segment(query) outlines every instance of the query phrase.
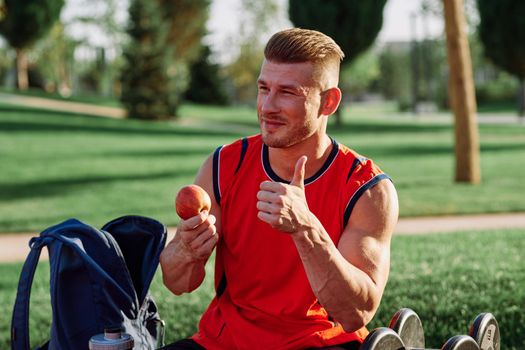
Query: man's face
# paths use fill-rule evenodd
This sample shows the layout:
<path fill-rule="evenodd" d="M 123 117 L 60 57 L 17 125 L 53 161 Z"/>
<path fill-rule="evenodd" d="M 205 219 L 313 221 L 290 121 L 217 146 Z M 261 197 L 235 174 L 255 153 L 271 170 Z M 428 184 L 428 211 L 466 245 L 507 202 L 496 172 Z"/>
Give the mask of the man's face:
<path fill-rule="evenodd" d="M 312 63 L 277 63 L 265 60 L 263 63 L 258 81 L 257 114 L 264 143 L 270 147 L 283 148 L 297 144 L 315 133 L 319 128 L 322 122 L 319 112 L 321 101 L 321 94 L 320 83 L 315 80 L 314 67 Z"/>

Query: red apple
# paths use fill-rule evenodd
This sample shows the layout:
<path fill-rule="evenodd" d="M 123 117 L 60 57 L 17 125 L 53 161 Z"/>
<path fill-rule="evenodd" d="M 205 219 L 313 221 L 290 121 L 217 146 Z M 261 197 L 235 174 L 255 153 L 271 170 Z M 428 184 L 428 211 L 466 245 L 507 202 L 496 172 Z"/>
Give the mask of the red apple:
<path fill-rule="evenodd" d="M 176 197 L 175 203 L 176 211 L 180 218 L 185 220 L 197 215 L 201 212 L 205 210 L 210 210 L 211 206 L 211 201 L 210 197 L 206 191 L 201 187 L 197 185 L 191 184 L 181 188 Z"/>

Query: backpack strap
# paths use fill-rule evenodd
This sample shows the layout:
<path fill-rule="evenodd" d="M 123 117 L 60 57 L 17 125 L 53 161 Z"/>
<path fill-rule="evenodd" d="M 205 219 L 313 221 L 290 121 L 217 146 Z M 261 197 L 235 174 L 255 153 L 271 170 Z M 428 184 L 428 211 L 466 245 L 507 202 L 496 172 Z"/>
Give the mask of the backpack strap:
<path fill-rule="evenodd" d="M 30 350 L 29 335 L 29 304 L 31 287 L 41 252 L 43 246 L 47 246 L 54 241 L 59 241 L 64 245 L 74 250 L 77 255 L 82 258 L 85 263 L 87 268 L 97 273 L 95 274 L 102 277 L 109 283 L 105 286 L 110 287 L 131 305 L 137 305 L 135 298 L 128 293 L 103 269 L 86 253 L 77 240 L 52 232 L 47 232 L 39 237 L 33 237 L 29 243 L 31 250 L 24 264 L 19 281 L 16 299 L 12 317 L 11 338 L 12 350 Z"/>
<path fill-rule="evenodd" d="M 106 287 L 113 287 L 115 291 L 123 297 L 131 305 L 137 305 L 138 303 L 136 299 L 129 295 L 130 294 L 121 287 L 102 267 L 88 254 L 85 251 L 78 243 L 80 241 L 52 232 L 47 233 L 45 237 L 50 237 L 61 242 L 68 247 L 74 250 L 84 261 L 89 269 L 94 270 L 97 274 L 105 279 L 109 283 Z"/>
<path fill-rule="evenodd" d="M 30 349 L 29 334 L 29 316 L 30 294 L 35 271 L 41 254 L 42 247 L 48 244 L 53 239 L 46 237 L 34 237 L 28 242 L 31 249 L 25 262 L 20 276 L 14 308 L 12 317 L 11 336 L 11 350 L 26 350 Z"/>

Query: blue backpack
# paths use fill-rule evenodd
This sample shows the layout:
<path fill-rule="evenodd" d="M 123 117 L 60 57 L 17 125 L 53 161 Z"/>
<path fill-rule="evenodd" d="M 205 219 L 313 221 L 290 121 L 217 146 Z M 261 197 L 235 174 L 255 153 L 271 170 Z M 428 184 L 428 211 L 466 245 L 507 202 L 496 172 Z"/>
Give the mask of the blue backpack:
<path fill-rule="evenodd" d="M 42 248 L 46 245 L 49 251 L 50 275 L 50 290 L 52 309 L 52 321 L 49 341 L 37 349 L 65 350 L 70 349 L 80 350 L 88 348 L 89 339 L 94 335 L 103 333 L 105 328 L 119 327 L 134 337 L 136 349 L 153 349 L 163 344 L 163 322 L 159 316 L 155 302 L 147 292 L 158 266 L 160 254 L 166 242 L 166 227 L 159 222 L 149 218 L 137 216 L 124 216 L 108 223 L 100 231 L 75 219 L 71 219 L 43 231 L 39 237 L 32 238 L 29 243 L 31 250 L 26 260 L 21 273 L 13 312 L 11 334 L 11 349 L 16 350 L 26 350 L 30 349 L 29 336 L 29 303 L 31 286 Z"/>

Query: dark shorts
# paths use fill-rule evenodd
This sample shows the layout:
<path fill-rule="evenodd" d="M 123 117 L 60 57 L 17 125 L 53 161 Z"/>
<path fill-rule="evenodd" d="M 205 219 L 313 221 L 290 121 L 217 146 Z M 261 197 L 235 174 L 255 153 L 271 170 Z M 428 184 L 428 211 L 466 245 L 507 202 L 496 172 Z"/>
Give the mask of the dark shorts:
<path fill-rule="evenodd" d="M 194 340 L 190 339 L 184 339 L 165 346 L 159 349 L 160 350 L 205 350 L 205 348 L 196 343 Z"/>
<path fill-rule="evenodd" d="M 201 346 L 191 339 L 184 339 L 168 345 L 158 350 L 205 350 L 205 348 Z M 358 350 L 360 346 L 360 342 L 351 342 L 343 344 L 326 348 L 327 349 L 333 349 Z M 323 348 L 316 348 L 314 349 L 325 349 Z M 310 349 L 313 350 L 314 348 Z"/>

